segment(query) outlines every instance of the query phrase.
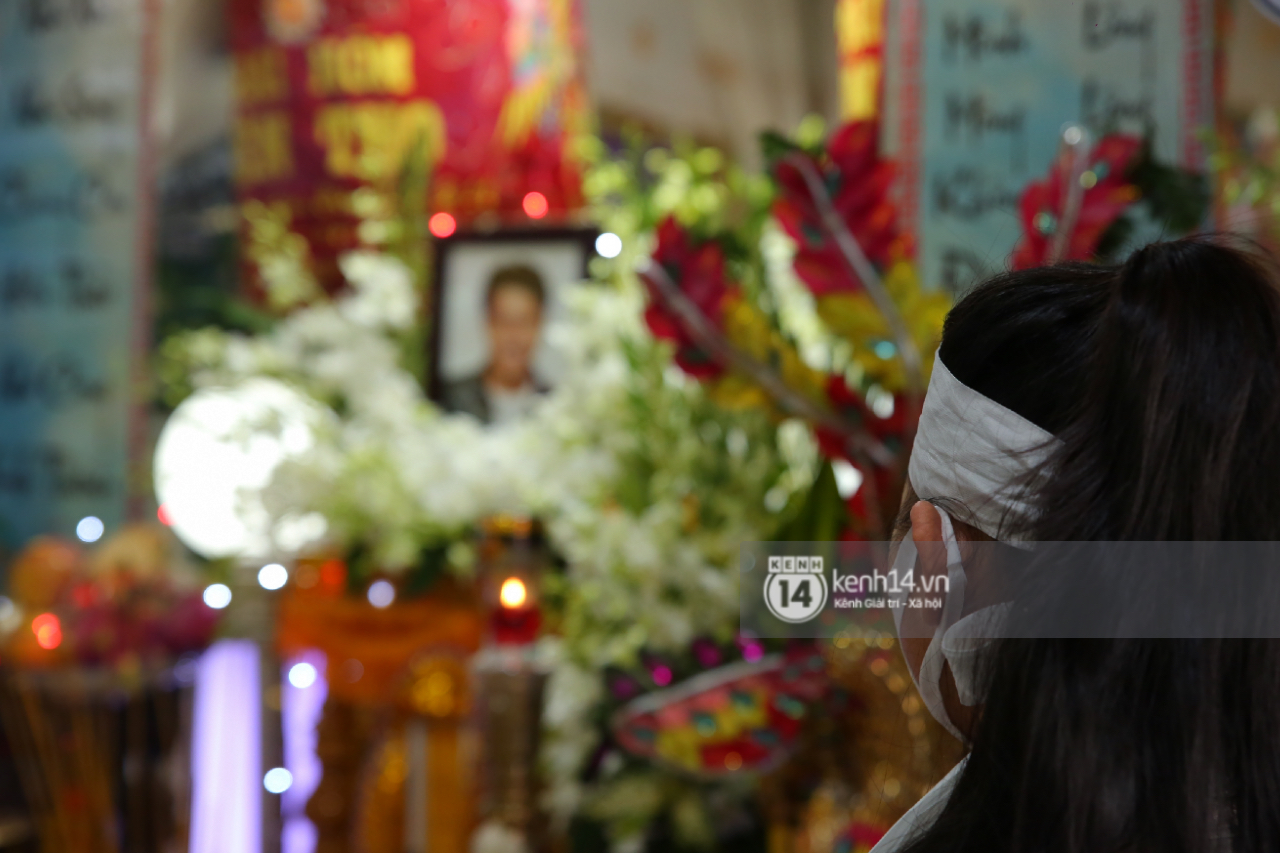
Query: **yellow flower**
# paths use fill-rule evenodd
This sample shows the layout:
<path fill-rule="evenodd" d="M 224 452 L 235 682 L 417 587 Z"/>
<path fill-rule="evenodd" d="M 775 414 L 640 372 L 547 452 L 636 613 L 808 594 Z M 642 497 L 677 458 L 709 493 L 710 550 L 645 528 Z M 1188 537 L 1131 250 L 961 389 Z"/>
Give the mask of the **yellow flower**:
<path fill-rule="evenodd" d="M 785 383 L 794 390 L 813 399 L 823 400 L 825 390 L 825 375 L 806 365 L 793 345 L 777 331 L 755 304 L 737 296 L 729 301 L 724 310 L 725 335 L 733 345 L 756 361 L 777 372 Z"/>
<path fill-rule="evenodd" d="M 707 386 L 708 396 L 720 407 L 730 411 L 738 411 L 750 409 L 770 408 L 772 404 L 770 397 L 754 382 L 739 374 L 734 373 L 725 376 Z"/>
<path fill-rule="evenodd" d="M 866 293 L 831 294 L 818 300 L 817 311 L 833 332 L 853 345 L 852 359 L 868 381 L 895 393 L 906 386 L 905 372 L 895 339 L 887 321 Z M 894 264 L 884 276 L 885 287 L 902 315 L 908 331 L 924 362 L 926 382 L 932 363 L 932 357 L 940 339 L 942 325 L 951 304 L 948 294 L 922 290 L 914 268 L 910 263 L 903 261 Z"/>

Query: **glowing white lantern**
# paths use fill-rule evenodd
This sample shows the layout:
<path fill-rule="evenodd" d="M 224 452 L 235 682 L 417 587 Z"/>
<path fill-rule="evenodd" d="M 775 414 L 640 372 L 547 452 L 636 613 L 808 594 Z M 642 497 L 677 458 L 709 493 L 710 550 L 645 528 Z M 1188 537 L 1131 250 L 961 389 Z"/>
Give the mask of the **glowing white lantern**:
<path fill-rule="evenodd" d="M 288 572 L 285 567 L 277 563 L 273 563 L 262 567 L 258 573 L 258 582 L 262 588 L 272 591 L 282 589 L 288 580 Z"/>
<path fill-rule="evenodd" d="M 595 247 L 598 254 L 605 258 L 611 259 L 616 257 L 622 252 L 623 246 L 623 241 L 617 234 L 610 232 L 605 232 L 598 236 L 595 243 Z"/>
<path fill-rule="evenodd" d="M 86 543 L 93 543 L 98 541 L 102 536 L 105 530 L 105 525 L 97 516 L 87 516 L 79 521 L 76 528 L 76 534 L 79 539 Z"/>
<path fill-rule="evenodd" d="M 368 601 L 375 607 L 381 609 L 388 607 L 394 602 L 396 595 L 394 586 L 386 580 L 376 580 L 371 584 L 366 593 Z"/>
<path fill-rule="evenodd" d="M 154 470 L 156 495 L 174 532 L 191 549 L 208 558 L 232 557 L 265 558 L 283 546 L 274 540 L 271 522 L 258 494 L 284 459 L 302 454 L 313 446 L 315 429 L 325 413 L 318 405 L 280 382 L 256 377 L 232 388 L 207 389 L 196 392 L 174 411 L 160 434 L 155 453 Z M 325 531 L 312 530 L 317 539 Z"/>
<path fill-rule="evenodd" d="M 230 589 L 227 585 L 220 583 L 215 583 L 207 586 L 202 595 L 204 603 L 211 608 L 219 610 L 228 606 L 231 602 L 233 595 Z"/>
<path fill-rule="evenodd" d="M 318 672 L 315 666 L 307 662 L 300 662 L 293 665 L 288 672 L 288 680 L 295 688 L 304 689 L 311 687 L 316 681 L 318 676 Z"/>
<path fill-rule="evenodd" d="M 263 782 L 265 788 L 269 793 L 276 794 L 281 794 L 289 789 L 292 785 L 293 780 L 291 772 L 282 767 L 277 767 L 270 770 L 265 774 Z"/>

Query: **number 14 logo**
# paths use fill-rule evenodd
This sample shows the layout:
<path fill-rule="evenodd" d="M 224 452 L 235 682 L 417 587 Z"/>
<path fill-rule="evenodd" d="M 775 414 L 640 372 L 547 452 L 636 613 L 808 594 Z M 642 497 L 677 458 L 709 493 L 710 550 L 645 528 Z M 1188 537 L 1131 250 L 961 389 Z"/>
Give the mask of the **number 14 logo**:
<path fill-rule="evenodd" d="M 770 612 L 780 620 L 794 624 L 808 621 L 813 618 L 823 609 L 827 595 L 827 582 L 822 574 L 797 574 L 771 574 L 767 576 L 764 588 L 765 602 Z"/>

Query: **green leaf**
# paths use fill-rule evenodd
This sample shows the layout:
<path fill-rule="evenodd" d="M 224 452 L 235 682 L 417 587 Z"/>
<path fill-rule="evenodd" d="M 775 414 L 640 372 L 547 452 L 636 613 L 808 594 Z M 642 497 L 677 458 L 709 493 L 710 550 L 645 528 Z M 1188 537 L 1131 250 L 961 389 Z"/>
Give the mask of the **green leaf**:
<path fill-rule="evenodd" d="M 808 494 L 793 517 L 782 525 L 773 536 L 776 541 L 812 542 L 837 540 L 847 523 L 847 508 L 839 493 L 831 464 L 824 462 L 818 466 L 818 472 Z"/>
<path fill-rule="evenodd" d="M 761 133 L 759 139 L 762 152 L 768 172 L 772 173 L 781 159 L 794 152 L 803 152 L 803 148 L 793 140 L 775 131 L 769 130 Z"/>

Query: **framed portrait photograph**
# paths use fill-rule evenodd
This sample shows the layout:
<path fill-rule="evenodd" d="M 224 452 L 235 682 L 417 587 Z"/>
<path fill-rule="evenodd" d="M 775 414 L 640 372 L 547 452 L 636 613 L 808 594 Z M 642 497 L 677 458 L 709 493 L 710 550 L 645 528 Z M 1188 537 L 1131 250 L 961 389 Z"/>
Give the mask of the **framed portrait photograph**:
<path fill-rule="evenodd" d="M 556 384 L 564 369 L 561 357 L 546 340 L 545 328 L 565 314 L 564 291 L 585 279 L 598 232 L 593 228 L 460 233 L 436 241 L 428 389 L 430 397 L 446 411 L 471 415 L 486 424 L 505 424 L 525 416 Z"/>

